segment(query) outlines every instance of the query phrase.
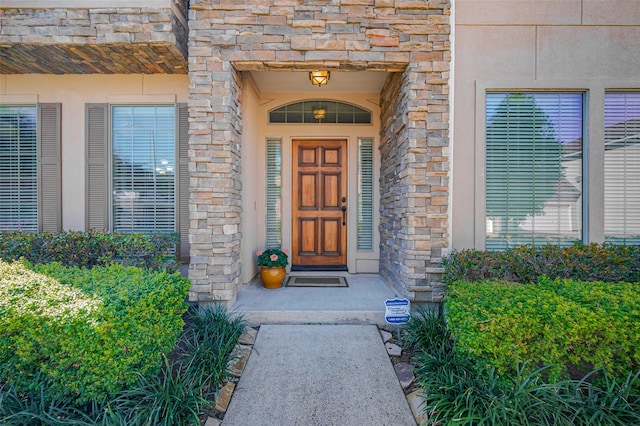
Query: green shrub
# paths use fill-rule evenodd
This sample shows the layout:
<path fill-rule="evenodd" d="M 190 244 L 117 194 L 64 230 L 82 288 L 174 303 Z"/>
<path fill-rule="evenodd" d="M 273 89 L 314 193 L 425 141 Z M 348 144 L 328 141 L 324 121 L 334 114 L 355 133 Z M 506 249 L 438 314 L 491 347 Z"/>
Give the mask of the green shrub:
<path fill-rule="evenodd" d="M 594 372 L 604 378 L 600 387 L 586 381 L 569 380 L 549 383 L 543 379 L 548 375 L 545 367 L 533 371 L 524 364 L 515 364 L 511 371 L 500 375 L 495 368 L 479 365 L 469 357 L 459 352 L 446 325 L 443 317 L 436 314 L 423 312 L 412 319 L 407 328 L 408 338 L 412 345 L 416 367 L 416 377 L 425 398 L 423 410 L 428 416 L 428 424 L 441 425 L 497 425 L 510 426 L 533 425 L 622 425 L 640 424 L 640 373 L 629 375 L 623 380 L 612 379 L 604 372 Z"/>
<path fill-rule="evenodd" d="M 46 390 L 44 386 L 39 391 L 19 392 L 12 382 L 0 386 L 0 424 L 10 426 L 71 425 L 84 426 L 109 425 L 200 425 L 200 416 L 208 409 L 210 400 L 221 385 L 220 380 L 226 376 L 228 363 L 232 356 L 232 350 L 245 326 L 242 318 L 231 319 L 221 304 L 206 308 L 190 310 L 186 315 L 187 323 L 172 354 L 173 363 L 162 354 L 163 365 L 159 374 L 150 376 L 136 375 L 136 380 L 109 400 L 92 401 L 84 404 L 75 403 L 64 396 L 45 396 Z"/>
<path fill-rule="evenodd" d="M 135 266 L 154 269 L 162 269 L 174 270 L 177 264 L 174 252 L 179 239 L 178 233 L 145 235 L 138 234 L 88 232 L 75 232 L 28 234 L 17 232 L 0 233 L 0 259 L 7 261 L 25 259 L 32 263 L 47 263 L 58 262 L 68 266 L 91 267 L 98 265 L 106 265 L 114 262 L 129 266 Z"/>
<path fill-rule="evenodd" d="M 565 278 L 586 281 L 625 282 L 640 282 L 640 247 L 619 245 L 606 243 L 601 245 L 595 243 L 588 245 L 578 243 L 570 247 L 562 247 L 555 245 L 547 245 L 538 247 L 528 246 L 521 246 L 501 251 L 464 250 L 453 253 L 443 261 L 445 268 L 444 282 L 448 284 L 457 281 L 470 281 L 493 280 L 526 283 L 536 282 L 540 276 L 544 275 L 550 278 Z"/>
<path fill-rule="evenodd" d="M 556 279 L 552 281 L 543 277 L 534 285 L 488 281 L 476 283 L 459 282 L 452 284 L 446 304 L 448 324 L 457 341 L 457 346 L 460 351 L 486 365 L 494 367 L 501 373 L 508 371 L 518 360 L 526 362 L 529 366 L 549 365 L 548 373 L 553 377 L 560 377 L 564 371 L 573 371 L 577 378 L 581 371 L 586 372 L 596 368 L 605 368 L 614 378 L 621 379 L 631 371 L 640 371 L 640 354 L 637 350 L 640 345 L 640 283 L 618 283 L 586 282 Z"/>
<path fill-rule="evenodd" d="M 45 398 L 62 398 L 81 403 L 105 398 L 136 382 L 138 373 L 147 377 L 158 373 L 163 354 L 171 350 L 184 324 L 181 317 L 188 307 L 185 301 L 190 283 L 177 273 L 171 274 L 118 265 L 88 269 L 63 266 L 57 263 L 30 267 L 20 262 L 8 263 L 0 261 L 0 335 L 0 383 L 7 382 L 21 391 L 35 393 L 45 388 Z"/>

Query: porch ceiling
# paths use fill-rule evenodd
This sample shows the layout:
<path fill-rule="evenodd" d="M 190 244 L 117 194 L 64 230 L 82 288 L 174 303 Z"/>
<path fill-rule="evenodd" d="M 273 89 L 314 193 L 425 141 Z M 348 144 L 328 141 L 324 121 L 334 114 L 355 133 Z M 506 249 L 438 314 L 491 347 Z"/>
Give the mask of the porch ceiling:
<path fill-rule="evenodd" d="M 100 44 L 45 44 L 1 43 L 0 48 L 0 74 L 24 74 L 28 73 L 47 74 L 86 74 L 90 73 L 111 74 L 126 74 L 130 73 L 151 74 L 157 73 L 180 74 L 187 74 L 187 61 L 174 43 L 122 43 Z"/>
<path fill-rule="evenodd" d="M 382 89 L 388 73 L 383 71 L 357 72 L 331 71 L 330 79 L 327 85 L 319 88 L 312 85 L 309 79 L 309 75 L 307 71 L 251 71 L 252 76 L 261 92 L 271 93 L 292 92 L 304 92 L 317 91 L 320 95 L 327 92 L 336 93 L 379 93 Z"/>

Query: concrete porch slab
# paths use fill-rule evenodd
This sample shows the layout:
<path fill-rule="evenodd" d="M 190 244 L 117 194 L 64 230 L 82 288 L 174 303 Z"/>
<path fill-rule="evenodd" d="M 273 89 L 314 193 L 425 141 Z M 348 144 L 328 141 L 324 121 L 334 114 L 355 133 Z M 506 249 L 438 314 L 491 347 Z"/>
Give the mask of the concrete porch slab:
<path fill-rule="evenodd" d="M 258 277 L 246 288 L 238 293 L 236 301 L 230 308 L 232 315 L 241 314 L 250 325 L 270 324 L 375 324 L 384 327 L 385 299 L 397 297 L 397 292 L 377 274 L 354 274 L 330 272 L 296 272 L 288 275 L 309 276 L 344 276 L 348 282 L 348 287 L 329 287 L 325 288 L 311 287 L 284 287 L 274 290 L 264 289 Z"/>

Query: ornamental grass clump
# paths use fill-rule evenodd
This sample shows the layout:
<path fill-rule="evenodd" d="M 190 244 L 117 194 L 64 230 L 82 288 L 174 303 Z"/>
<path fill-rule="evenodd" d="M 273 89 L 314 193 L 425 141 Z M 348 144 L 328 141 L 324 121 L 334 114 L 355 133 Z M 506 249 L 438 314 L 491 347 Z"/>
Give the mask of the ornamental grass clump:
<path fill-rule="evenodd" d="M 286 249 L 270 248 L 263 251 L 258 251 L 257 253 L 258 265 L 268 268 L 285 267 L 288 265 L 288 253 Z"/>
<path fill-rule="evenodd" d="M 206 307 L 188 312 L 185 329 L 180 340 L 180 357 L 188 367 L 183 369 L 183 374 L 190 376 L 192 381 L 199 384 L 203 395 L 212 397 L 222 386 L 224 381 L 229 378 L 229 372 L 227 368 L 232 358 L 232 352 L 245 327 L 245 320 L 241 317 L 230 318 L 224 306 L 217 304 L 211 307 Z"/>

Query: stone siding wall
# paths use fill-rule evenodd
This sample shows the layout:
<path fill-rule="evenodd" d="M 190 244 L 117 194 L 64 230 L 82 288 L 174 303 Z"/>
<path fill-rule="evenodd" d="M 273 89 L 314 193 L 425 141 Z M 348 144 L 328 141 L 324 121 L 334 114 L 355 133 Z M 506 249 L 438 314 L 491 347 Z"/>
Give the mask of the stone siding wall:
<path fill-rule="evenodd" d="M 0 56 L 2 60 L 1 73 L 47 73 L 62 74 L 85 73 L 186 73 L 187 47 L 188 30 L 181 10 L 168 8 L 154 9 L 143 8 L 71 9 L 0 9 Z"/>
<path fill-rule="evenodd" d="M 380 231 L 381 245 L 380 274 L 413 301 L 419 292 L 421 301 L 431 301 L 431 289 L 438 287 L 442 249 L 448 247 L 448 193 L 449 189 L 448 129 L 448 97 L 444 92 L 445 81 L 434 77 L 431 70 L 418 70 L 418 64 L 411 64 L 405 73 L 391 75 L 381 95 L 381 103 L 390 107 L 383 109 L 380 148 L 381 157 L 380 186 L 381 190 L 380 213 Z M 420 97 L 418 93 L 429 93 L 428 98 Z M 434 291 L 433 298 L 439 298 Z"/>
<path fill-rule="evenodd" d="M 238 143 L 242 113 L 237 100 L 239 95 L 238 72 L 250 70 L 307 70 L 321 68 L 331 70 L 385 71 L 398 74 L 388 80 L 382 105 L 384 120 L 382 142 L 381 269 L 387 279 L 407 292 L 407 286 L 427 282 L 427 268 L 440 262 L 441 249 L 447 246 L 448 156 L 448 101 L 450 9 L 448 0 L 403 0 L 221 0 L 216 2 L 193 0 L 190 4 L 190 56 L 189 61 L 191 134 L 190 165 L 192 173 L 191 188 L 191 258 L 192 300 L 233 299 L 240 285 L 238 267 L 227 264 L 239 261 L 241 197 Z"/>

